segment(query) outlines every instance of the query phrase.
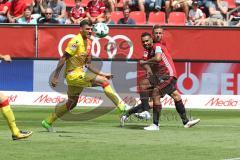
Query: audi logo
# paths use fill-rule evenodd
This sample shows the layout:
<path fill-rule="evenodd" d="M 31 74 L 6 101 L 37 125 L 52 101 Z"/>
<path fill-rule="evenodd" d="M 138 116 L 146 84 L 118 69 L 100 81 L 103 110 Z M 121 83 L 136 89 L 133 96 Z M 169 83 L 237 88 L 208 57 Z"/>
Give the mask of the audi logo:
<path fill-rule="evenodd" d="M 113 58 L 117 55 L 118 51 L 117 53 L 118 46 L 116 42 L 117 39 L 121 39 L 125 40 L 124 43 L 125 44 L 127 43 L 129 47 L 128 46 L 129 50 L 126 58 L 129 59 L 132 57 L 134 48 L 133 47 L 132 41 L 126 36 L 124 35 L 116 35 L 112 37 L 108 35 L 107 36 L 103 38 L 108 40 L 108 42 L 106 48 L 106 53 L 107 51 L 108 58 Z M 99 59 L 101 52 L 101 47 L 102 47 L 99 41 L 99 38 L 92 36 L 91 37 L 92 41 L 93 39 L 91 53 L 94 57 L 98 57 Z M 58 51 L 60 56 L 64 55 L 63 54 L 63 52 L 62 48 L 63 44 L 66 40 L 74 37 L 76 35 L 74 34 L 68 34 L 64 36 L 63 36 L 60 41 L 58 45 Z M 95 44 L 96 46 L 96 51 L 95 48 Z"/>

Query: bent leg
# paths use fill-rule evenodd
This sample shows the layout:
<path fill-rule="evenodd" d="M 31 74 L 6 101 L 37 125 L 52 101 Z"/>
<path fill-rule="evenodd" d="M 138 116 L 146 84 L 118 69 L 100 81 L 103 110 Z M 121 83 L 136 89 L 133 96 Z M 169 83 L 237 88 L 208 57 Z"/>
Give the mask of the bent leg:
<path fill-rule="evenodd" d="M 123 100 L 120 99 L 117 94 L 112 88 L 109 83 L 108 79 L 102 76 L 98 75 L 97 75 L 95 79 L 93 80 L 93 84 L 100 86 L 102 86 L 102 87 L 104 91 L 104 92 L 109 99 L 122 111 L 126 110 L 125 109 L 125 105 L 123 101 Z"/>
<path fill-rule="evenodd" d="M 55 109 L 55 111 L 51 113 L 51 114 L 46 120 L 47 123 L 51 125 L 52 125 L 53 122 L 57 120 L 57 119 L 61 117 L 69 111 L 73 109 L 77 104 L 79 96 L 81 93 L 83 89 L 82 87 L 72 86 L 68 86 L 68 99 L 66 103 L 60 106 L 56 106 Z"/>

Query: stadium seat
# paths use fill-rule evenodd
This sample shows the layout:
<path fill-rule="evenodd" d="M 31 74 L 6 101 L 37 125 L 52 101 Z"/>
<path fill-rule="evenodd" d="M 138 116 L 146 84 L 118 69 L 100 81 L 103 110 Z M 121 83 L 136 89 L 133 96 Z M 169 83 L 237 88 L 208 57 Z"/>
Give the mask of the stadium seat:
<path fill-rule="evenodd" d="M 111 18 L 115 23 L 116 25 L 118 21 L 118 20 L 123 17 L 123 12 L 121 11 L 115 11 L 111 13 Z"/>
<path fill-rule="evenodd" d="M 226 0 L 226 1 L 228 4 L 228 8 L 231 9 L 238 7 L 236 5 L 236 0 Z"/>
<path fill-rule="evenodd" d="M 185 25 L 186 21 L 186 17 L 184 12 L 171 12 L 169 15 L 168 21 L 168 25 L 176 25 L 180 26 L 181 25 Z"/>
<path fill-rule="evenodd" d="M 64 2 L 66 6 L 67 7 L 71 7 L 75 6 L 75 0 L 64 0 Z"/>
<path fill-rule="evenodd" d="M 65 3 L 67 7 L 71 7 L 75 6 L 75 0 L 64 0 L 64 4 Z M 87 5 L 89 0 L 82 0 L 82 3 L 81 3 L 83 7 L 86 7 Z"/>
<path fill-rule="evenodd" d="M 130 13 L 130 17 L 135 20 L 135 21 L 137 25 L 142 25 L 146 24 L 146 16 L 145 12 L 141 11 L 133 11 L 131 12 Z"/>
<path fill-rule="evenodd" d="M 150 12 L 148 22 L 149 25 L 153 25 L 157 24 L 161 25 L 165 25 L 165 12 Z"/>

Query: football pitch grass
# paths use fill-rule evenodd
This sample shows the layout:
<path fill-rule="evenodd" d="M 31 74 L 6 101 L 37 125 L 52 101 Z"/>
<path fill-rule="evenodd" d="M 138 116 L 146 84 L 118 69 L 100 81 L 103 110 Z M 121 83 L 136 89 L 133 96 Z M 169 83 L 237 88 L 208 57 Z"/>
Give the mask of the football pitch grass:
<path fill-rule="evenodd" d="M 188 114 L 196 118 L 201 118 L 200 124 L 188 129 L 184 129 L 174 109 L 163 109 L 162 114 L 160 131 L 151 132 L 143 130 L 143 127 L 152 122 L 150 121 L 144 121 L 133 118 L 128 122 L 124 128 L 119 128 L 119 116 L 115 110 L 98 118 L 85 121 L 66 121 L 58 120 L 55 124 L 57 133 L 47 133 L 41 126 L 41 120 L 48 116 L 53 108 L 25 107 L 13 107 L 19 128 L 24 129 L 31 130 L 35 133 L 29 139 L 18 141 L 12 141 L 10 132 L 2 116 L 0 116 L 0 159 L 3 160 L 150 160 L 154 159 L 163 160 L 219 160 L 240 158 L 240 110 L 187 110 Z M 76 114 L 90 110 L 86 109 L 77 109 L 73 112 Z"/>

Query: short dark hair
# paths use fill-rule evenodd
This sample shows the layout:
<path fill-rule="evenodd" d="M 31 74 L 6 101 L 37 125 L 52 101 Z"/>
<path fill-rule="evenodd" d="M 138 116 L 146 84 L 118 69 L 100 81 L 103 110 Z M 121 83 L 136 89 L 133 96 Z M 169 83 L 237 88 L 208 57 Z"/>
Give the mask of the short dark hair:
<path fill-rule="evenodd" d="M 84 20 L 80 22 L 80 27 L 82 27 L 86 25 L 91 26 L 92 26 L 92 22 L 88 20 Z"/>
<path fill-rule="evenodd" d="M 151 37 L 151 34 L 147 32 L 143 32 L 141 35 L 141 38 L 147 36 Z"/>
<path fill-rule="evenodd" d="M 157 24 L 158 25 L 154 25 L 152 29 L 152 33 L 155 29 L 159 29 L 159 28 L 163 29 L 162 26 L 161 26 Z"/>

